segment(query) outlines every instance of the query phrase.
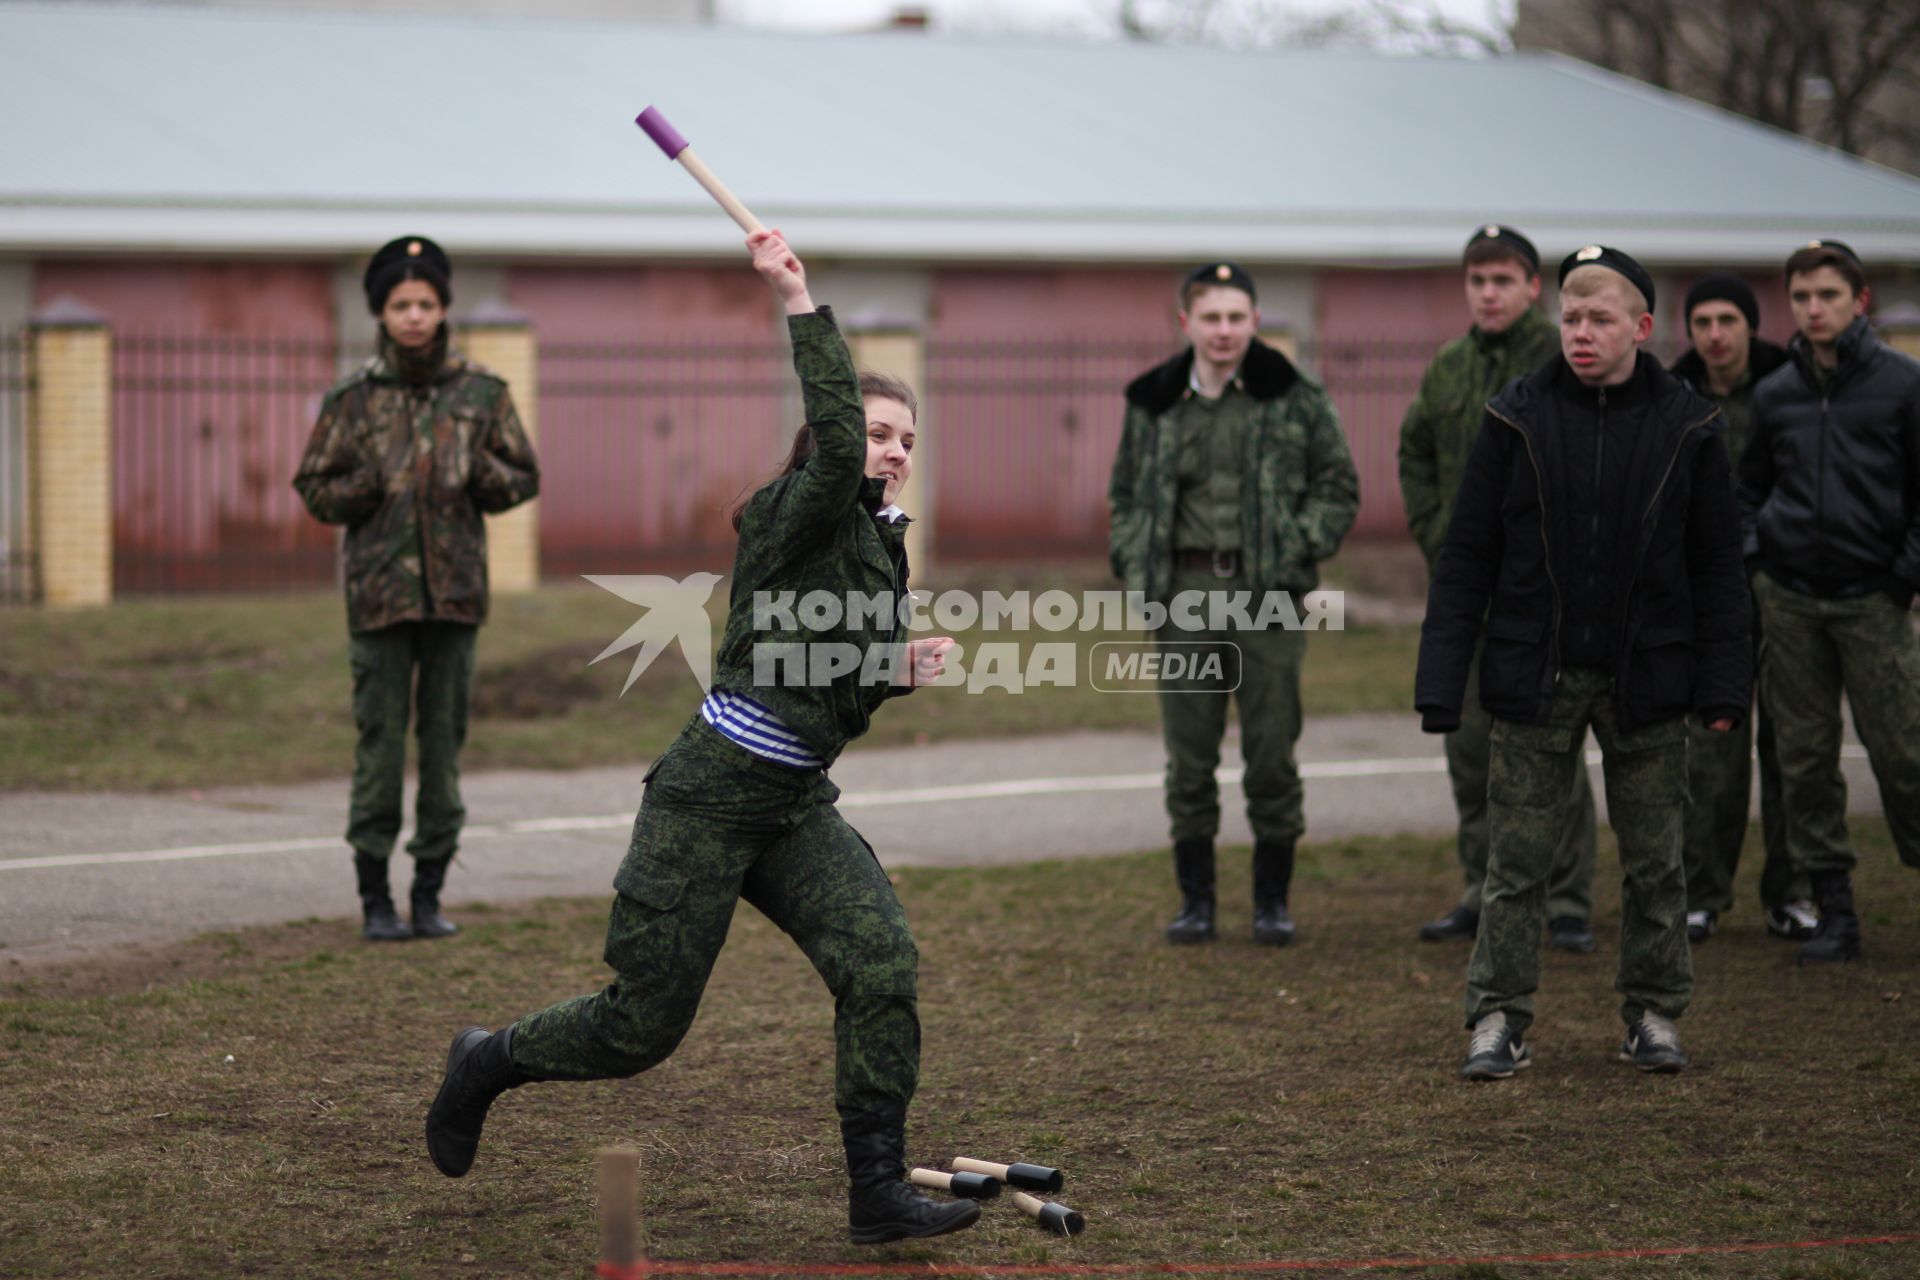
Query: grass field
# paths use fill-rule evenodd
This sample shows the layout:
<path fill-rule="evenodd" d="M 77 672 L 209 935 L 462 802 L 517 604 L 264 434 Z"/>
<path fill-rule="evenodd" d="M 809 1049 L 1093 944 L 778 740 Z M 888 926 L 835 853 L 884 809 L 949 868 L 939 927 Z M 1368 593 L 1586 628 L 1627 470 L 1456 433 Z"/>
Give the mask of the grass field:
<path fill-rule="evenodd" d="M 138 601 L 83 612 L 0 610 L 0 789 L 166 789 L 345 776 L 354 746 L 343 604 L 330 592 L 273 597 Z M 640 615 L 637 608 L 583 583 L 495 601 L 493 618 L 481 633 L 466 767 L 568 768 L 642 761 L 664 750 L 698 702 L 698 687 L 676 649 L 653 663 L 623 698 L 632 652 L 587 665 Z M 880 716 L 863 745 L 1080 729 L 1151 728 L 1157 723 L 1154 698 L 1101 693 L 1084 682 L 1074 687 L 926 699 L 913 716 Z M 1359 627 L 1312 637 L 1305 693 L 1310 713 L 1409 708 L 1417 631 L 1408 627 Z M 929 583 L 935 592 L 957 587 L 1111 589 L 1083 568 L 1080 577 L 1002 576 Z M 1083 632 L 1021 636 L 975 631 L 957 635 L 971 653 L 982 640 L 1074 640 L 1084 658 L 1094 644 L 1138 634 Z M 715 597 L 716 620 L 724 612 L 724 588 Z"/>
<path fill-rule="evenodd" d="M 620 1142 L 643 1151 L 643 1209 L 652 1257 L 707 1262 L 953 1264 L 956 1268 L 1091 1264 L 1165 1273 L 1277 1260 L 1482 1256 L 1813 1240 L 1920 1231 L 1920 879 L 1896 866 L 1883 824 L 1862 822 L 1866 959 L 1810 972 L 1759 930 L 1750 872 L 1727 928 L 1698 952 L 1698 997 L 1682 1028 L 1695 1065 L 1679 1077 L 1642 1077 L 1617 1061 L 1613 955 L 1547 957 L 1533 1071 L 1500 1085 L 1459 1083 L 1462 947 L 1417 944 L 1411 927 L 1451 892 L 1451 854 L 1441 840 L 1381 839 L 1310 845 L 1294 896 L 1302 941 L 1280 952 L 1247 943 L 1244 849 L 1224 854 L 1223 941 L 1175 951 L 1158 940 L 1172 893 L 1163 855 L 985 870 L 902 870 L 897 879 L 921 941 L 925 1055 L 909 1155 L 930 1164 L 960 1153 L 1035 1160 L 1069 1172 L 1063 1199 L 1090 1219 L 1072 1243 L 1040 1235 L 1002 1201 L 971 1232 L 920 1245 L 858 1250 L 844 1243 L 844 1200 L 831 1101 L 831 1006 L 796 949 L 743 907 L 694 1029 L 674 1059 L 633 1081 L 525 1087 L 497 1105 L 475 1171 L 454 1183 L 430 1170 L 419 1131 L 449 1036 L 463 1023 L 504 1019 L 599 984 L 604 900 L 456 910 L 467 931 L 446 943 L 364 946 L 349 921 L 311 921 L 37 972 L 0 998 L 0 1273 L 8 1277 L 587 1277 L 595 1251 L 593 1151 Z M 1430 1268 L 1447 1279 L 1909 1280 L 1920 1273 L 1920 1248 L 1910 1244 L 1741 1255 Z M 1601 884 L 1600 936 L 1617 927 L 1617 893 Z"/>

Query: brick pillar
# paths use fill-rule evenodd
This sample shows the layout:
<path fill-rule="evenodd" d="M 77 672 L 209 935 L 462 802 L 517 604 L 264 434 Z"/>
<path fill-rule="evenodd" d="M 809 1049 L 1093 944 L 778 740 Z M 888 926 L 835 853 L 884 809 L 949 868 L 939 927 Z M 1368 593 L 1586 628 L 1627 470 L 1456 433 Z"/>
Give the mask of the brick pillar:
<path fill-rule="evenodd" d="M 111 406 L 111 341 L 104 314 L 74 299 L 62 296 L 30 317 L 33 381 L 29 411 L 29 480 L 33 545 L 38 555 L 40 595 L 45 604 L 62 608 L 110 603 L 113 587 L 113 504 Z"/>
<path fill-rule="evenodd" d="M 883 320 L 863 321 L 856 316 L 849 321 L 849 346 L 857 367 L 903 379 L 920 398 L 912 476 L 895 500 L 913 519 L 906 536 L 906 548 L 914 578 L 923 581 L 934 560 L 937 545 L 934 482 L 937 436 L 925 389 L 925 339 L 913 326 Z"/>
<path fill-rule="evenodd" d="M 1290 327 L 1273 327 L 1259 331 L 1258 336 L 1262 342 L 1284 353 L 1290 361 L 1298 362 L 1298 337 Z"/>
<path fill-rule="evenodd" d="M 459 344 L 468 358 L 505 378 L 530 443 L 538 450 L 537 346 L 527 315 L 496 300 L 483 300 L 458 321 Z M 512 593 L 536 590 L 540 580 L 537 498 L 504 513 L 487 517 L 489 548 L 489 581 L 493 591 Z"/>
<path fill-rule="evenodd" d="M 1874 320 L 1878 336 L 1890 346 L 1909 355 L 1920 359 L 1920 306 L 1903 302 L 1876 314 Z"/>

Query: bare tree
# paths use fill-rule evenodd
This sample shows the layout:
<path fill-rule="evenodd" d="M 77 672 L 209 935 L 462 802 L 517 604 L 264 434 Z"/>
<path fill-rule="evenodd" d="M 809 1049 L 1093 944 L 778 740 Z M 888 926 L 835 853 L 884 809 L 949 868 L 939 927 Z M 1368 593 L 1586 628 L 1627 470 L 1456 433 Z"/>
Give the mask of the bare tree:
<path fill-rule="evenodd" d="M 1840 148 L 1920 172 L 1920 7 L 1911 0 L 1825 0 L 1817 6 L 1801 0 L 1522 0 L 1513 35 L 1518 46 L 1558 49 L 1602 66 Z"/>

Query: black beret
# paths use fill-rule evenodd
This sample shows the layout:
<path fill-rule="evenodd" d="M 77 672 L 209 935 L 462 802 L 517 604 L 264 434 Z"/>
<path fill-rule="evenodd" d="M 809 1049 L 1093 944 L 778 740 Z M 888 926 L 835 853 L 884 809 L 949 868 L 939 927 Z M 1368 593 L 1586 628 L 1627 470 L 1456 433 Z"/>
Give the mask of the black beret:
<path fill-rule="evenodd" d="M 451 264 L 444 250 L 430 239 L 420 236 L 407 236 L 390 241 L 375 252 L 366 269 L 363 282 L 370 311 L 376 315 L 380 314 L 392 289 L 406 279 L 420 279 L 432 286 L 444 307 L 452 302 L 450 284 Z"/>
<path fill-rule="evenodd" d="M 1827 249 L 1836 251 L 1850 259 L 1864 270 L 1864 264 L 1857 253 L 1847 244 L 1838 240 L 1821 238 L 1809 241 L 1802 249 Z"/>
<path fill-rule="evenodd" d="M 1237 288 L 1248 294 L 1249 298 L 1258 301 L 1254 281 L 1244 268 L 1235 263 L 1222 261 L 1204 264 L 1193 269 L 1184 279 L 1181 291 L 1183 295 L 1191 288 L 1197 285 Z"/>
<path fill-rule="evenodd" d="M 1831 249 L 1853 259 L 1853 265 L 1859 268 L 1862 275 L 1866 274 L 1866 263 L 1861 262 L 1859 253 L 1855 253 L 1852 246 L 1843 240 L 1810 240 L 1806 244 L 1788 253 L 1788 272 L 1792 269 L 1791 264 L 1794 259 L 1809 249 Z"/>
<path fill-rule="evenodd" d="M 1656 298 L 1654 283 L 1649 273 L 1631 256 L 1617 249 L 1596 245 L 1588 245 L 1567 256 L 1559 267 L 1557 283 L 1562 285 L 1570 274 L 1581 267 L 1592 266 L 1604 267 L 1623 277 L 1641 293 L 1649 309 L 1653 308 Z"/>
<path fill-rule="evenodd" d="M 1692 285 L 1685 297 L 1684 315 L 1689 319 L 1694 308 L 1703 302 L 1719 300 L 1731 303 L 1744 315 L 1750 328 L 1758 330 L 1759 324 L 1759 308 L 1756 296 L 1750 285 L 1739 277 L 1726 272 L 1714 272 L 1702 277 Z"/>
<path fill-rule="evenodd" d="M 1527 263 L 1534 274 L 1538 273 L 1540 265 L 1539 253 L 1533 243 L 1515 228 L 1501 224 L 1487 224 L 1475 230 L 1463 249 L 1463 255 L 1482 243 L 1495 242 L 1512 251 L 1514 255 Z"/>

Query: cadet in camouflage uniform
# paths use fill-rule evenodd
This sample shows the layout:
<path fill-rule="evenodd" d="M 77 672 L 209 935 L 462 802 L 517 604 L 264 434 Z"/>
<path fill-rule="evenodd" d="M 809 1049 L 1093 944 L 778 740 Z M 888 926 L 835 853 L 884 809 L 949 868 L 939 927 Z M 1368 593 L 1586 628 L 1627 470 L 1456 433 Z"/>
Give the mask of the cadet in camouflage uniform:
<path fill-rule="evenodd" d="M 1162 604 L 1185 592 L 1251 594 L 1255 611 L 1269 592 L 1306 593 L 1318 584 L 1318 563 L 1334 553 L 1358 512 L 1358 479 L 1344 436 L 1324 387 L 1255 336 L 1259 320 L 1252 278 L 1232 263 L 1215 263 L 1191 272 L 1182 287 L 1180 322 L 1191 343 L 1186 351 L 1135 379 L 1126 390 L 1127 410 L 1109 489 L 1111 567 L 1129 589 Z M 1223 678 L 1163 680 L 1160 704 L 1168 761 L 1165 790 L 1182 909 L 1166 929 L 1171 943 L 1203 942 L 1214 938 L 1214 845 L 1220 814 L 1216 774 L 1230 697 L 1238 702 L 1249 822 L 1255 837 L 1253 861 L 1254 940 L 1283 946 L 1295 936 L 1288 900 L 1296 843 L 1303 831 L 1302 789 L 1293 751 L 1301 729 L 1300 672 L 1307 637 L 1301 629 L 1185 630 L 1170 621 L 1155 634 L 1161 652 L 1229 656 Z"/>
<path fill-rule="evenodd" d="M 1821 915 L 1817 934 L 1798 949 L 1802 963 L 1842 962 L 1858 956 L 1862 944 L 1850 877 L 1857 858 L 1846 829 L 1846 786 L 1839 765 L 1844 691 L 1877 782 L 1887 822 L 1901 861 L 1920 868 L 1920 649 L 1908 615 L 1920 580 L 1920 362 L 1881 343 L 1866 316 L 1870 294 L 1864 267 L 1849 246 L 1827 239 L 1801 248 L 1785 264 L 1789 299 L 1798 331 L 1789 346 L 1790 361 L 1759 384 L 1753 399 L 1753 440 L 1742 458 L 1739 494 L 1748 564 L 1767 639 L 1761 666 L 1761 701 L 1776 724 L 1788 853 L 1796 869 L 1808 873 Z"/>
<path fill-rule="evenodd" d="M 1527 1066 L 1545 891 L 1572 774 L 1584 767 L 1580 742 L 1590 728 L 1601 745 L 1608 801 L 1623 871 L 1621 948 L 1616 984 L 1627 1034 L 1620 1056 L 1644 1071 L 1677 1071 L 1686 1065 L 1675 1024 L 1692 997 L 1682 861 L 1688 712 L 1725 733 L 1741 722 L 1750 694 L 1749 610 L 1726 450 L 1717 443 L 1718 409 L 1689 391 L 1640 349 L 1652 332 L 1653 280 L 1620 251 L 1589 245 L 1560 265 L 1562 355 L 1496 395 L 1472 451 L 1431 585 L 1416 680 L 1416 704 L 1430 733 L 1456 729 L 1475 648 L 1485 627 L 1478 682 L 1482 703 L 1494 718 L 1489 784 L 1491 845 L 1480 927 L 1467 975 L 1466 1020 L 1472 1031 L 1464 1078 L 1502 1079 Z"/>
<path fill-rule="evenodd" d="M 380 248 L 363 277 L 368 303 L 380 323 L 376 357 L 327 394 L 293 484 L 316 519 L 346 526 L 344 566 L 357 742 L 347 838 L 353 851 L 368 940 L 447 936 L 458 930 L 440 914 L 439 896 L 464 820 L 457 761 L 466 733 L 476 633 L 488 610 L 485 520 L 537 495 L 538 466 L 503 379 L 451 353 L 444 309 L 450 302 L 450 264 L 441 248 L 425 237 L 403 237 Z M 410 703 L 416 703 L 419 770 L 410 926 L 398 918 L 389 890 L 388 862 L 402 824 L 402 787 Z"/>
<path fill-rule="evenodd" d="M 1762 702 L 1750 732 L 1716 733 L 1695 721 L 1689 721 L 1689 796 L 1684 850 L 1688 889 L 1688 937 L 1695 944 L 1710 938 L 1733 901 L 1733 884 L 1748 826 L 1755 739 L 1758 743 L 1761 822 L 1765 857 L 1760 887 L 1766 930 L 1773 936 L 1794 940 L 1810 939 L 1817 921 L 1804 872 L 1794 872 L 1786 851 L 1778 764 L 1771 718 Z M 1730 273 L 1709 273 L 1695 282 L 1686 295 L 1684 313 L 1692 346 L 1670 370 L 1697 393 L 1720 406 L 1725 426 L 1722 436 L 1736 470 L 1751 433 L 1751 410 L 1755 385 L 1787 360 L 1785 350 L 1758 337 L 1759 304 L 1749 284 Z M 1756 665 L 1762 644 L 1758 611 L 1752 620 Z"/>
<path fill-rule="evenodd" d="M 1469 452 L 1480 429 L 1487 400 L 1513 380 L 1540 367 L 1559 351 L 1554 327 L 1536 307 L 1540 289 L 1538 253 L 1531 241 L 1511 227 L 1490 223 L 1474 231 L 1463 251 L 1466 297 L 1474 323 L 1468 334 L 1444 346 L 1426 371 L 1403 420 L 1399 449 L 1399 475 L 1409 527 L 1427 559 L 1430 573 L 1440 549 Z M 1446 915 L 1420 927 L 1422 940 L 1472 939 L 1478 929 L 1488 853 L 1487 780 L 1492 720 L 1476 698 L 1478 654 L 1469 672 L 1460 728 L 1445 735 L 1447 765 L 1459 820 L 1457 850 L 1466 885 L 1458 905 Z M 1590 925 L 1596 818 L 1589 776 L 1584 768 L 1576 772 L 1547 888 L 1548 937 L 1556 948 L 1583 954 L 1595 947 Z"/>
<path fill-rule="evenodd" d="M 814 308 L 801 265 L 775 231 L 749 237 L 755 266 L 785 305 L 807 419 L 785 469 L 742 507 L 728 618 L 710 693 L 685 730 L 651 770 L 626 856 L 618 871 L 604 957 L 616 977 L 605 989 L 520 1018 L 496 1034 L 472 1027 L 457 1035 L 426 1128 L 430 1155 L 443 1174 L 461 1177 L 474 1160 L 487 1109 L 500 1092 L 533 1081 L 632 1077 L 667 1058 L 688 1030 L 739 898 L 748 901 L 794 938 L 835 997 L 836 1098 L 850 1178 L 849 1234 L 856 1244 L 936 1235 L 969 1226 L 979 1213 L 973 1201 L 935 1203 L 904 1183 L 905 1119 L 918 1071 L 917 950 L 901 905 L 868 844 L 840 817 L 826 769 L 885 699 L 939 676 L 950 639 L 904 639 L 893 614 L 848 613 L 830 630 L 805 630 L 792 614 L 756 619 L 755 596 L 904 597 L 907 574 L 904 516 L 891 500 L 910 474 L 916 415 L 912 391 L 890 379 L 857 374 L 830 310 Z M 880 659 L 871 667 L 812 684 L 759 659 L 812 644 Z"/>

